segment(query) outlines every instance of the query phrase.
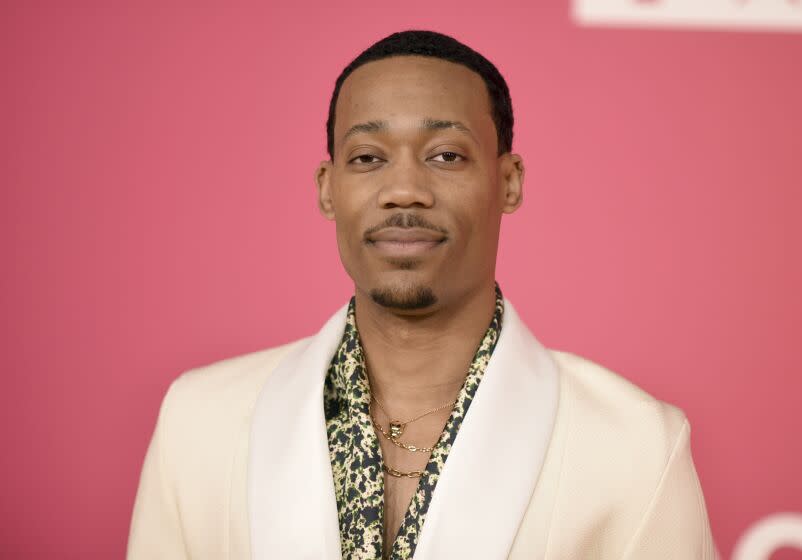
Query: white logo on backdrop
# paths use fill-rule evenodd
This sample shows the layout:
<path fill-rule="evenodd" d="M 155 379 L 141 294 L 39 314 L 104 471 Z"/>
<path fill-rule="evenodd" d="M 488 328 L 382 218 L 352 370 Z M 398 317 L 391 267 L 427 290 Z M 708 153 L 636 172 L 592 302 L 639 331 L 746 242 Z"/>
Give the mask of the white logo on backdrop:
<path fill-rule="evenodd" d="M 802 32 L 802 0 L 573 0 L 573 14 L 576 22 L 583 25 L 604 25 L 697 28 L 714 28 L 771 31 L 793 31 Z"/>
<path fill-rule="evenodd" d="M 784 547 L 790 547 L 802 551 L 802 513 L 777 513 L 764 518 L 755 523 L 744 533 L 737 543 L 733 552 L 732 560 L 769 560 L 773 552 Z"/>

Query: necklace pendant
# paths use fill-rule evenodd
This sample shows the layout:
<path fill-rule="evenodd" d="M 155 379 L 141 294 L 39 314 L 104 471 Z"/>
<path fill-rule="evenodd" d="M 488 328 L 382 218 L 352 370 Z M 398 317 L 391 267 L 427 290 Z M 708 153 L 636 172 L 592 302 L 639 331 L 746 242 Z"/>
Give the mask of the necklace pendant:
<path fill-rule="evenodd" d="M 394 440 L 399 438 L 403 433 L 404 429 L 404 425 L 396 421 L 391 421 L 389 425 L 390 427 L 390 437 Z"/>

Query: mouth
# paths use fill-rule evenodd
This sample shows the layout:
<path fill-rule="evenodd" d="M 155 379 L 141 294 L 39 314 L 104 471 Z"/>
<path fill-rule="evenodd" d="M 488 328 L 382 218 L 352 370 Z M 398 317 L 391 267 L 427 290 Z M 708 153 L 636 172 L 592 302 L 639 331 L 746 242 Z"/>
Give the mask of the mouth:
<path fill-rule="evenodd" d="M 386 228 L 367 236 L 366 244 L 381 254 L 388 257 L 420 257 L 436 249 L 446 242 L 447 237 L 442 233 L 427 229 L 411 228 Z"/>

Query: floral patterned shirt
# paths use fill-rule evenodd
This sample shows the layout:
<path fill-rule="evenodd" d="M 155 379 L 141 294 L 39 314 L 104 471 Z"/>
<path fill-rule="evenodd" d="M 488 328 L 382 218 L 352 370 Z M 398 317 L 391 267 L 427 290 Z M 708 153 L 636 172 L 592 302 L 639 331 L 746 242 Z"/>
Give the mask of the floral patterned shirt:
<path fill-rule="evenodd" d="M 371 398 L 364 358 L 355 319 L 355 297 L 349 303 L 343 338 L 331 361 L 324 385 L 324 407 L 340 530 L 342 558 L 346 560 L 377 560 L 383 557 L 384 477 L 381 448 L 371 421 L 369 409 Z M 390 560 L 408 560 L 412 558 L 434 489 L 463 419 L 468 410 L 496 344 L 501 329 L 504 306 L 502 293 L 497 283 L 495 287 L 496 298 L 493 318 L 475 354 L 456 402 L 442 433 L 431 454 L 389 554 Z"/>

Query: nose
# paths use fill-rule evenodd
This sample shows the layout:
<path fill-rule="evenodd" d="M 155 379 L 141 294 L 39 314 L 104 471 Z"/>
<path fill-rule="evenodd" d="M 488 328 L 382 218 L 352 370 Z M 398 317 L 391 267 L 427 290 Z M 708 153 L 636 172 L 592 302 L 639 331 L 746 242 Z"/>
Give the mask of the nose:
<path fill-rule="evenodd" d="M 398 158 L 390 164 L 382 178 L 384 182 L 378 195 L 378 203 L 383 209 L 417 207 L 428 208 L 434 205 L 435 200 L 433 191 L 429 186 L 427 169 L 425 163 L 417 161 L 414 156 Z"/>

